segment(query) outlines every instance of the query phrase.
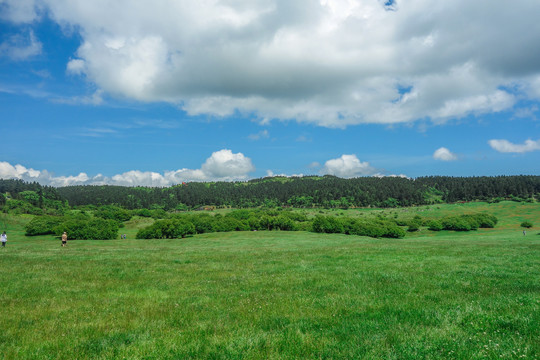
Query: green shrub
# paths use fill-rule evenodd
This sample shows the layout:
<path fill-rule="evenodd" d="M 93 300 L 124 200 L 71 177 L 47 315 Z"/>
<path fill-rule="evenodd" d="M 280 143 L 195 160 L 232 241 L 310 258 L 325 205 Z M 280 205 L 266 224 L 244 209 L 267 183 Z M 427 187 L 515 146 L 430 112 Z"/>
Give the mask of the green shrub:
<path fill-rule="evenodd" d="M 138 239 L 159 239 L 163 238 L 163 235 L 159 226 L 155 226 L 155 222 L 154 224 L 139 230 L 136 235 L 137 240 Z"/>
<path fill-rule="evenodd" d="M 476 218 L 479 224 L 480 229 L 481 228 L 494 228 L 498 221 L 498 219 L 493 215 L 485 213 L 480 213 L 475 215 Z"/>
<path fill-rule="evenodd" d="M 287 211 L 282 214 L 282 215 L 287 217 L 293 221 L 296 222 L 307 222 L 308 220 L 308 218 L 305 212 L 295 211 Z"/>
<path fill-rule="evenodd" d="M 132 211 L 132 214 L 135 215 L 142 217 L 152 217 L 152 214 L 150 210 L 145 208 L 143 209 L 137 209 Z"/>
<path fill-rule="evenodd" d="M 109 219 L 96 218 L 89 220 L 78 218 L 71 218 L 54 227 L 54 232 L 57 236 L 61 236 L 64 231 L 67 232 L 68 239 L 72 240 L 76 239 L 83 240 L 109 240 L 117 238 L 119 228 L 117 221 Z"/>
<path fill-rule="evenodd" d="M 271 231 L 272 230 L 295 231 L 295 223 L 289 217 L 282 215 L 278 215 L 280 216 L 274 217 L 273 217 L 271 221 L 272 227 Z"/>
<path fill-rule="evenodd" d="M 479 213 L 477 214 L 468 214 L 456 216 L 451 216 L 443 218 L 441 222 L 443 230 L 466 231 L 475 230 L 479 228 L 494 228 L 498 220 L 495 216 L 489 214 L 483 213 Z"/>
<path fill-rule="evenodd" d="M 241 209 L 239 210 L 235 210 L 227 214 L 226 213 L 226 217 L 231 217 L 238 220 L 247 220 L 251 215 L 252 211 L 245 209 Z"/>
<path fill-rule="evenodd" d="M 408 221 L 404 219 L 397 218 L 394 220 L 397 225 L 400 226 L 407 226 L 409 225 L 409 221 Z"/>
<path fill-rule="evenodd" d="M 45 235 L 50 234 L 54 234 L 54 227 L 58 225 L 64 221 L 64 219 L 60 217 L 46 216 L 35 216 L 25 227 L 25 235 L 28 236 Z"/>
<path fill-rule="evenodd" d="M 159 208 L 151 210 L 151 217 L 157 220 L 159 219 L 163 219 L 167 218 L 168 214 L 167 213 L 164 209 Z"/>
<path fill-rule="evenodd" d="M 120 207 L 115 206 L 111 205 L 100 206 L 95 212 L 94 215 L 97 217 L 105 219 L 110 219 L 115 220 L 119 222 L 129 221 L 133 214 L 129 211 Z"/>
<path fill-rule="evenodd" d="M 224 216 L 226 217 L 215 217 L 214 226 L 215 231 L 220 232 L 242 231 L 246 231 L 250 230 L 249 225 L 237 219 L 230 217 Z"/>
<path fill-rule="evenodd" d="M 348 217 L 344 217 L 340 219 L 343 226 L 343 233 L 349 235 L 353 235 L 354 227 L 357 221 L 356 219 Z"/>
<path fill-rule="evenodd" d="M 247 223 L 251 231 L 252 230 L 262 230 L 263 228 L 261 224 L 261 220 L 259 216 L 251 215 L 249 219 L 248 217 Z"/>
<path fill-rule="evenodd" d="M 423 220 L 419 215 L 415 215 L 415 216 L 412 220 L 407 223 L 408 227 L 407 231 L 412 232 L 418 231 L 420 228 L 423 222 Z"/>
<path fill-rule="evenodd" d="M 405 236 L 405 231 L 394 222 L 381 217 L 375 220 L 363 220 L 345 217 L 346 218 L 338 218 L 331 216 L 316 216 L 312 224 L 312 231 L 322 233 L 342 233 L 352 235 L 373 237 L 376 238 L 382 237 L 393 238 L 401 238 Z"/>
<path fill-rule="evenodd" d="M 313 221 L 312 226 L 312 231 L 318 233 L 344 233 L 344 229 L 343 224 L 338 218 L 331 216 L 323 216 L 317 215 Z"/>
<path fill-rule="evenodd" d="M 403 238 L 405 235 L 405 231 L 396 224 L 391 222 L 386 222 L 388 223 L 383 224 L 385 229 L 383 234 L 382 237 L 389 238 Z"/>
<path fill-rule="evenodd" d="M 384 227 L 380 226 L 380 224 L 374 221 L 356 221 L 353 225 L 351 231 L 352 235 L 373 237 L 376 238 L 384 236 L 385 231 Z"/>
<path fill-rule="evenodd" d="M 467 220 L 469 219 L 462 217 L 464 216 L 454 216 L 450 217 L 446 217 L 441 220 L 442 225 L 444 230 L 463 231 L 468 231 L 472 230 L 472 228 L 471 223 Z"/>
<path fill-rule="evenodd" d="M 196 233 L 198 234 L 215 232 L 214 225 L 214 218 L 211 214 L 202 213 L 204 214 L 191 215 L 186 218 L 194 225 Z"/>
<path fill-rule="evenodd" d="M 307 221 L 305 222 L 300 222 L 295 224 L 295 230 L 298 231 L 310 231 L 312 230 L 312 226 L 311 222 Z"/>
<path fill-rule="evenodd" d="M 41 215 L 43 214 L 43 210 L 40 208 L 34 206 L 28 202 L 20 200 L 11 199 L 7 201 L 4 207 L 4 211 L 16 215 L 22 214 Z"/>
<path fill-rule="evenodd" d="M 437 220 L 432 220 L 428 222 L 428 229 L 432 231 L 439 231 L 443 230 L 443 226 L 441 222 Z"/>
<path fill-rule="evenodd" d="M 176 218 L 172 219 L 159 220 L 149 226 L 138 231 L 136 235 L 136 239 L 146 239 L 177 238 L 183 238 L 188 235 L 192 235 L 196 233 L 195 226 L 190 222 L 185 219 Z"/>
<path fill-rule="evenodd" d="M 524 221 L 519 225 L 524 228 L 529 228 L 533 227 L 533 224 L 529 221 Z"/>

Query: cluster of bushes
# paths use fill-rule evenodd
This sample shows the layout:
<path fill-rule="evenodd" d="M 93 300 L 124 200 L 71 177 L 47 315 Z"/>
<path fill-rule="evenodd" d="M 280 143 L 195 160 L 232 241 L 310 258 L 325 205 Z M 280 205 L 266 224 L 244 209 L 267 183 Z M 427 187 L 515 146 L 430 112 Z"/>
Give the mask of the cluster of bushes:
<path fill-rule="evenodd" d="M 142 239 L 183 238 L 189 235 L 218 232 L 270 230 L 295 231 L 311 231 L 319 233 L 335 233 L 381 238 L 403 238 L 407 231 L 417 231 L 423 226 L 433 231 L 449 230 L 458 231 L 468 231 L 480 228 L 493 228 L 497 222 L 497 218 L 491 214 L 482 213 L 452 216 L 448 216 L 438 220 L 424 219 L 418 215 L 409 220 L 395 218 L 390 219 L 380 215 L 373 219 L 356 218 L 341 216 L 318 215 L 309 220 L 306 213 L 301 211 L 250 209 L 235 210 L 226 214 L 192 213 L 166 213 L 161 209 L 145 210 L 127 210 L 114 206 L 102 206 L 91 209 L 93 216 L 89 215 L 88 209 L 73 211 L 65 216 L 37 216 L 28 223 L 25 230 L 27 236 L 54 234 L 59 236 L 66 230 L 69 239 L 113 239 L 117 237 L 119 228 L 124 226 L 123 222 L 130 220 L 136 212 L 140 216 L 153 217 L 157 220 L 151 225 L 140 230 L 135 237 Z"/>
<path fill-rule="evenodd" d="M 365 236 L 377 238 L 381 237 L 392 238 L 401 238 L 405 236 L 405 231 L 393 221 L 382 218 L 380 218 L 369 220 L 344 217 L 340 218 L 331 216 L 324 216 L 320 215 L 315 217 L 312 224 L 312 231 L 319 233 L 339 233 L 351 235 Z"/>
<path fill-rule="evenodd" d="M 480 213 L 476 214 L 470 214 L 454 216 L 449 216 L 445 217 L 440 220 L 432 220 L 427 224 L 429 230 L 436 231 L 444 230 L 463 231 L 468 231 L 475 230 L 479 228 L 494 228 L 498 221 L 496 217 L 492 215 L 484 213 Z"/>
<path fill-rule="evenodd" d="M 62 217 L 52 216 L 35 216 L 25 227 L 25 235 L 28 236 L 46 235 L 50 234 L 54 234 L 54 228 L 59 225 L 66 220 Z"/>
<path fill-rule="evenodd" d="M 269 230 L 296 231 L 301 230 L 322 233 L 339 233 L 362 236 L 396 238 L 403 238 L 406 232 L 393 221 L 382 218 L 370 220 L 357 219 L 345 217 L 328 216 L 318 215 L 310 222 L 306 215 L 300 212 L 248 210 L 236 210 L 226 215 L 194 214 L 178 215 L 168 219 L 160 220 L 138 232 L 136 237 L 142 239 L 165 238 L 182 238 L 188 235 L 218 232 Z"/>
<path fill-rule="evenodd" d="M 102 206 L 98 208 L 94 211 L 94 216 L 104 219 L 117 220 L 115 221 L 120 222 L 129 221 L 132 217 L 132 212 L 123 208 L 111 205 L 105 205 L 107 206 Z"/>
<path fill-rule="evenodd" d="M 55 235 L 61 236 L 64 231 L 67 231 L 68 239 L 91 240 L 111 240 L 117 238 L 119 229 L 118 222 L 114 220 L 98 218 L 94 218 L 89 220 L 83 219 L 75 219 L 66 221 L 56 226 L 53 230 Z"/>
<path fill-rule="evenodd" d="M 207 213 L 197 214 L 174 214 L 170 218 L 156 221 L 154 224 L 142 229 L 137 233 L 136 237 L 141 239 L 164 238 L 178 238 L 193 234 L 197 234 L 217 232 L 245 231 L 266 230 L 280 230 L 285 231 L 308 230 L 310 225 L 306 215 L 302 213 L 289 211 L 235 210 L 223 216 L 222 214 L 211 215 Z"/>
<path fill-rule="evenodd" d="M 168 219 L 157 221 L 152 225 L 139 231 L 136 237 L 141 239 L 162 238 L 180 238 L 188 235 L 215 232 L 270 230 L 295 231 L 300 230 L 331 234 L 335 233 L 382 238 L 402 238 L 406 235 L 405 226 L 408 231 L 417 231 L 422 226 L 427 226 L 429 230 L 436 231 L 446 230 L 461 231 L 468 231 L 480 228 L 493 228 L 497 222 L 497 218 L 493 215 L 482 213 L 446 217 L 439 220 L 426 220 L 417 215 L 409 221 L 390 219 L 380 216 L 374 219 L 364 219 L 323 215 L 318 215 L 310 221 L 305 214 L 301 212 L 269 210 L 236 210 L 226 215 L 194 214 L 174 215 Z"/>
<path fill-rule="evenodd" d="M 137 216 L 158 219 L 168 218 L 170 214 L 161 208 L 156 208 L 148 209 L 144 208 L 128 210 L 120 206 L 112 205 L 103 205 L 99 206 L 91 205 L 84 205 L 73 207 L 73 210 L 89 213 L 93 213 L 97 217 L 108 219 L 113 219 L 121 222 L 130 220 L 133 216 Z"/>
<path fill-rule="evenodd" d="M 57 199 L 45 197 L 42 192 L 38 193 L 37 191 L 27 190 L 17 192 L 17 186 L 15 186 L 13 193 L 0 193 L 0 210 L 3 212 L 15 215 L 26 214 L 42 216 L 40 215 L 55 215 L 59 216 L 63 215 L 68 206 L 66 202 Z M 0 183 L 3 182 L 5 186 L 6 180 L 0 179 Z M 30 184 L 32 188 L 40 185 Z M 24 188 L 24 185 L 19 185 Z"/>
<path fill-rule="evenodd" d="M 9 199 L 6 203 L 3 209 L 4 212 L 10 213 L 16 215 L 24 214 L 39 215 L 44 215 L 44 210 L 31 204 L 28 202 L 21 200 Z"/>
<path fill-rule="evenodd" d="M 75 216 L 56 217 L 54 216 L 35 216 L 25 227 L 25 236 L 45 235 L 49 234 L 61 236 L 64 231 L 68 233 L 68 239 L 93 240 L 109 240 L 117 238 L 119 228 L 119 224 L 116 220 L 99 218 L 92 218 L 84 214 L 80 214 Z"/>
<path fill-rule="evenodd" d="M 521 227 L 526 228 L 532 228 L 533 226 L 532 222 L 528 221 L 523 221 L 520 225 Z"/>
<path fill-rule="evenodd" d="M 173 238 L 183 238 L 189 235 L 195 234 L 195 226 L 190 222 L 183 219 L 168 219 L 164 220 L 159 220 L 149 226 L 138 231 L 136 238 L 141 239 L 150 239 Z"/>

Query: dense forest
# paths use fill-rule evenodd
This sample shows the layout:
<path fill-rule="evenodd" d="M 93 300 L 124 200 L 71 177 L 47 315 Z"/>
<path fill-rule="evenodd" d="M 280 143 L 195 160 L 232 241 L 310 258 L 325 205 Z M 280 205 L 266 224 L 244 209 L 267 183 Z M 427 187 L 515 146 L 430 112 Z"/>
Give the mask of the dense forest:
<path fill-rule="evenodd" d="M 0 180 L 0 207 L 26 205 L 38 208 L 60 209 L 69 206 L 97 205 L 116 205 L 128 209 L 148 209 L 181 210 L 196 209 L 202 207 L 223 207 L 242 208 L 288 206 L 298 208 L 318 207 L 331 208 L 366 207 L 393 207 L 480 200 L 487 201 L 498 201 L 504 199 L 523 201 L 532 201 L 540 199 L 540 176 L 457 177 L 435 176 L 412 179 L 397 177 L 363 177 L 351 179 L 345 179 L 332 176 L 308 176 L 304 177 L 271 177 L 241 182 L 192 182 L 165 188 L 147 187 L 127 187 L 107 185 L 95 186 L 72 186 L 56 188 L 17 180 Z"/>
<path fill-rule="evenodd" d="M 111 186 L 76 186 L 59 188 L 58 193 L 72 205 L 100 205 L 115 204 L 130 209 L 159 207 L 168 210 L 207 206 L 245 208 L 261 206 L 323 207 L 327 208 L 360 207 L 392 207 L 463 201 L 504 199 L 508 198 L 531 199 L 540 197 L 540 176 L 462 177 L 425 177 L 414 179 L 395 177 L 365 177 L 350 179 L 344 179 L 332 176 L 314 177 L 273 177 L 240 182 L 189 183 L 166 188 L 127 187 Z"/>

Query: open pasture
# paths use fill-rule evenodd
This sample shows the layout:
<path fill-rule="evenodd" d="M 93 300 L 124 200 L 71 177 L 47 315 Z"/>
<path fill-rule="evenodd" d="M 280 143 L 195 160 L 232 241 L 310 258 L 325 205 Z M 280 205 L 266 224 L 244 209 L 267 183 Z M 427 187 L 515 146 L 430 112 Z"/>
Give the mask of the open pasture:
<path fill-rule="evenodd" d="M 510 217 L 527 217 L 529 209 L 521 213 L 511 207 L 499 211 L 501 227 L 465 233 L 441 232 L 429 237 L 412 234 L 401 240 L 378 239 L 341 235 L 328 235 L 303 232 L 245 232 L 204 234 L 184 239 L 160 240 L 71 241 L 67 248 L 61 248 L 59 240 L 49 237 L 24 238 L 18 224 L 13 224 L 9 244 L 0 254 L 2 274 L 0 281 L 0 353 L 4 359 L 379 359 L 534 359 L 540 357 L 540 239 L 537 227 L 524 236 Z M 445 212 L 446 205 L 427 211 Z"/>

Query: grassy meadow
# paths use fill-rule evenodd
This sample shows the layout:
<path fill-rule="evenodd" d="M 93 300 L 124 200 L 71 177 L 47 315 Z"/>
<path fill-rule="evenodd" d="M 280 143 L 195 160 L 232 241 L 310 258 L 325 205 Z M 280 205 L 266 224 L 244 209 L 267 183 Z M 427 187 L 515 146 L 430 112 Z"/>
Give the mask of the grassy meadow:
<path fill-rule="evenodd" d="M 70 241 L 66 248 L 61 248 L 59 240 L 51 236 L 25 237 L 23 227 L 30 218 L 5 216 L 0 221 L 8 231 L 8 245 L 0 251 L 0 358 L 5 359 L 491 359 L 540 359 L 540 203 L 501 202 L 496 204 L 473 203 L 386 210 L 368 209 L 326 210 L 322 212 L 368 217 L 380 214 L 407 218 L 416 215 L 433 218 L 476 211 L 487 211 L 500 218 L 497 227 L 469 232 L 433 232 L 423 229 L 398 240 L 298 232 L 265 231 L 203 234 L 184 239 L 134 240 L 135 232 L 152 220 L 136 218 L 119 231 L 128 234 L 128 240 L 92 241 Z M 524 237 L 519 223 L 530 220 L 535 225 Z M 313 216 L 321 210 L 308 210 Z"/>

